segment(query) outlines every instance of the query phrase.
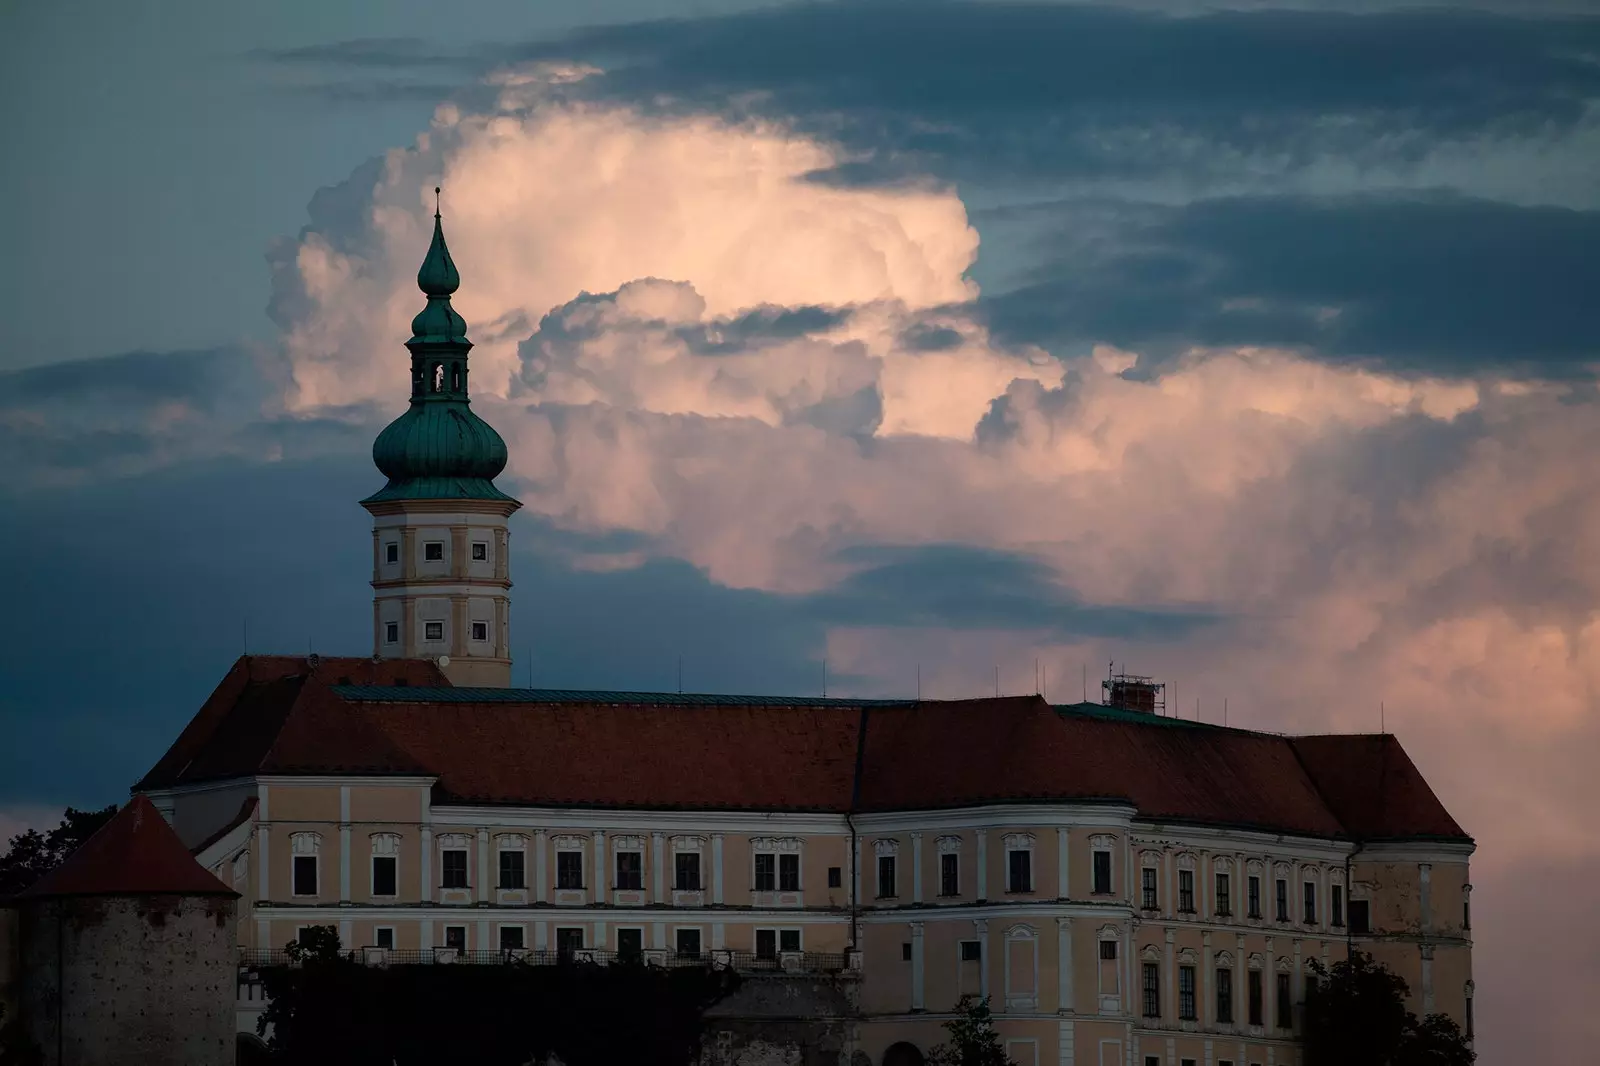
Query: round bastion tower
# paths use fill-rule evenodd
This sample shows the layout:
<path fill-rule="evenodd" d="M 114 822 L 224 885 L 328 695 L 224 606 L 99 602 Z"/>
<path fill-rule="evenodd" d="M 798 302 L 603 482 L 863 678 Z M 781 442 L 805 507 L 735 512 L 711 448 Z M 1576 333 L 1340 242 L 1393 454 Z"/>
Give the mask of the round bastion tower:
<path fill-rule="evenodd" d="M 492 483 L 507 464 L 507 447 L 497 432 L 469 409 L 467 324 L 450 303 L 461 282 L 445 242 L 437 207 L 432 241 L 417 278 L 427 304 L 412 322 L 413 336 L 405 343 L 411 354 L 410 407 L 377 437 L 372 451 L 375 464 L 388 480 L 384 488 L 360 503 L 374 517 L 374 654 L 379 658 L 435 658 L 455 686 L 506 687 L 510 684 L 508 517 L 522 505 Z"/>

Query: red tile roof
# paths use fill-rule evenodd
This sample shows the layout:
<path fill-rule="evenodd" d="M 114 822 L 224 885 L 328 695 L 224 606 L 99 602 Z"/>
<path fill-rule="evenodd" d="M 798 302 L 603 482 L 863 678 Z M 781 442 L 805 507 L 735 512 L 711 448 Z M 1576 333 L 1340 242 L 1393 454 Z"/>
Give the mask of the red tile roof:
<path fill-rule="evenodd" d="M 150 800 L 140 793 L 56 868 L 15 898 L 21 900 L 68 896 L 183 895 L 232 896 L 239 895 L 198 864 Z"/>
<path fill-rule="evenodd" d="M 626 808 L 821 811 L 888 811 L 1049 800 L 1130 804 L 1146 819 L 1246 827 L 1327 837 L 1465 837 L 1392 737 L 1283 737 L 1084 707 L 1054 708 L 1037 696 L 959 701 L 806 704 L 805 700 L 743 704 L 735 697 L 658 697 L 647 694 L 451 690 L 430 662 L 254 659 L 240 661 L 140 787 L 157 788 L 249 774 L 410 774 L 436 777 L 435 802 Z"/>

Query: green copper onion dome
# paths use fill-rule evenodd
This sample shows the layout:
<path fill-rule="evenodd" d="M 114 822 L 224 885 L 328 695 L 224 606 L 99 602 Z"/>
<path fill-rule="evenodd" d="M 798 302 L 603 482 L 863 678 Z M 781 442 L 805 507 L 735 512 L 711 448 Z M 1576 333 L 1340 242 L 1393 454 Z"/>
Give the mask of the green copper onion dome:
<path fill-rule="evenodd" d="M 385 487 L 365 502 L 446 498 L 512 500 L 491 483 L 505 468 L 508 457 L 506 444 L 495 430 L 470 410 L 467 379 L 469 343 L 464 319 L 451 307 L 450 298 L 461 282 L 445 241 L 440 214 L 436 211 L 432 242 L 418 274 L 418 285 L 428 301 L 412 323 L 413 335 L 406 345 L 412 354 L 410 408 L 381 432 L 373 445 L 375 466 L 389 479 Z"/>

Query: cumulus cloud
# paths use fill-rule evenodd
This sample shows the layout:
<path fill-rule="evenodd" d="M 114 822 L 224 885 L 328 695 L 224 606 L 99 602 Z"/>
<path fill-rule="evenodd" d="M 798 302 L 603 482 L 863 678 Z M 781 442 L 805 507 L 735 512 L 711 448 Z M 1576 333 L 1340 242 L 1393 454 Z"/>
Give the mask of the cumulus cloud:
<path fill-rule="evenodd" d="M 967 273 L 978 247 L 961 198 L 944 187 L 852 188 L 808 179 L 845 159 L 842 150 L 776 125 L 577 101 L 553 90 L 581 70 L 501 77 L 488 109 L 443 108 L 427 133 L 321 200 L 309 231 L 276 251 L 275 312 L 284 326 L 289 408 L 300 416 L 403 403 L 406 325 L 420 304 L 412 276 L 426 242 L 431 186 L 443 181 L 449 239 L 465 279 L 457 303 L 473 328 L 475 401 L 510 443 L 508 481 L 540 523 L 619 550 L 582 561 L 594 571 L 684 559 L 721 586 L 764 592 L 827 621 L 829 671 L 861 690 L 906 692 L 921 663 L 924 692 L 962 696 L 992 689 L 1031 689 L 1035 661 L 1057 695 L 1072 696 L 1106 658 L 1127 658 L 1178 683 L 1175 705 L 1215 720 L 1227 698 L 1232 723 L 1283 730 L 1376 729 L 1382 712 L 1483 847 L 1477 865 L 1485 921 L 1497 921 L 1494 891 L 1530 852 L 1593 856 L 1600 848 L 1580 817 L 1600 796 L 1580 753 L 1600 741 L 1593 709 L 1600 678 L 1600 472 L 1575 457 L 1600 453 L 1596 395 L 1581 373 L 1556 382 L 1457 369 L 1425 375 L 1319 361 L 1314 349 L 1186 344 L 1161 360 L 1106 345 L 1049 352 L 992 335 Z"/>

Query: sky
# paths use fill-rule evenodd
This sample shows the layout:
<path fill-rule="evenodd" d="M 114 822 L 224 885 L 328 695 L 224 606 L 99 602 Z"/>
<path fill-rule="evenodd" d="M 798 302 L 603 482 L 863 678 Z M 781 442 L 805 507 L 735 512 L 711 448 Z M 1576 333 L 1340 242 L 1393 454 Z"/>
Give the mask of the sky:
<path fill-rule="evenodd" d="M 285 3 L 250 7 L 172 0 L 15 6 L 0 16 L 0 87 L 15 104 L 0 197 L 9 210 L 0 279 L 12 311 L 0 357 L 0 545 L 13 559 L 11 609 L 0 616 L 0 834 L 126 796 L 241 651 L 364 654 L 370 647 L 369 518 L 355 503 L 378 486 L 369 443 L 407 397 L 406 337 L 436 184 L 463 285 L 454 303 L 470 324 L 475 408 L 506 437 L 512 460 L 500 483 L 526 503 L 513 519 L 515 679 L 543 686 L 664 689 L 695 691 L 965 697 L 1003 691 L 1091 697 L 1111 660 L 1164 680 L 1181 714 L 1267 731 L 1394 731 L 1478 847 L 1473 864 L 1478 1045 L 1483 1062 L 1579 1061 L 1600 1037 L 1599 915 L 1600 799 L 1600 394 L 1600 17 L 1583 2 L 897 3 Z"/>

